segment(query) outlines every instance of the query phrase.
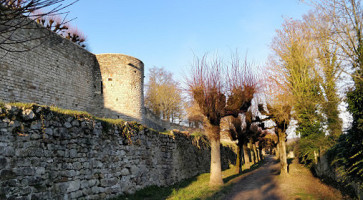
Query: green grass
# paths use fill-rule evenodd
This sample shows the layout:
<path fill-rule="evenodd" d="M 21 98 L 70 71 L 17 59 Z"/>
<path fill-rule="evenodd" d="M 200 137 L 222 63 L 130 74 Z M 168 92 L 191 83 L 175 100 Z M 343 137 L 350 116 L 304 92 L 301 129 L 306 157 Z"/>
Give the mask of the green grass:
<path fill-rule="evenodd" d="M 233 186 L 234 179 L 248 172 L 256 169 L 261 166 L 262 162 L 253 165 L 249 170 L 244 170 L 242 174 L 237 174 L 234 166 L 222 172 L 223 176 L 223 180 L 225 184 L 223 186 L 210 188 L 209 185 L 209 181 L 210 173 L 205 173 L 189 179 L 183 181 L 172 186 L 166 187 L 151 186 L 138 191 L 132 195 L 126 195 L 115 198 L 112 200 L 159 200 L 163 199 L 174 200 L 184 200 L 191 199 L 196 200 L 198 199 L 203 200 L 222 199 L 229 193 Z"/>
<path fill-rule="evenodd" d="M 167 131 L 160 132 L 158 133 L 165 135 L 174 136 L 173 132 L 170 130 L 165 130 Z"/>
<path fill-rule="evenodd" d="M 299 192 L 301 193 L 295 193 L 294 195 L 294 199 L 299 200 L 317 200 L 313 195 L 305 193 Z"/>

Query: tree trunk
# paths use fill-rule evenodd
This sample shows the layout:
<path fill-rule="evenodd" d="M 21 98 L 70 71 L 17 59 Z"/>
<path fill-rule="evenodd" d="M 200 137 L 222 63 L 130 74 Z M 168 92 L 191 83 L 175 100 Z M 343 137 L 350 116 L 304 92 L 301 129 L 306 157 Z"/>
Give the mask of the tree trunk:
<path fill-rule="evenodd" d="M 249 148 L 250 146 L 249 150 L 251 158 L 251 163 L 255 164 L 256 163 L 255 159 L 256 159 L 254 152 L 252 141 L 251 139 L 249 142 Z"/>
<path fill-rule="evenodd" d="M 286 147 L 286 143 L 285 141 L 286 137 L 285 133 L 280 132 L 279 135 L 280 150 L 279 154 L 280 154 L 281 173 L 282 174 L 287 174 L 288 172 L 288 168 L 287 170 L 288 165 L 287 162 Z"/>
<path fill-rule="evenodd" d="M 243 144 L 243 149 L 245 164 L 245 168 L 248 169 L 250 168 L 250 162 L 248 153 L 247 146 L 246 144 Z"/>
<path fill-rule="evenodd" d="M 237 147 L 237 152 L 236 167 L 236 172 L 238 173 L 242 173 L 242 155 L 241 151 L 242 149 L 240 144 L 238 144 Z"/>
<path fill-rule="evenodd" d="M 211 163 L 210 176 L 210 180 L 209 185 L 212 186 L 216 186 L 223 185 L 223 182 L 221 168 L 220 146 L 220 140 L 215 138 L 212 138 L 210 142 L 211 142 Z"/>
<path fill-rule="evenodd" d="M 220 143 L 220 128 L 219 126 L 215 126 L 208 123 L 207 123 L 205 127 L 205 129 L 208 135 L 211 145 L 211 154 L 210 175 L 210 180 L 209 185 L 212 186 L 218 186 L 223 185 L 222 173 L 221 166 Z"/>
<path fill-rule="evenodd" d="M 276 144 L 275 155 L 278 160 L 279 158 L 280 160 L 280 143 L 278 142 L 277 146 Z"/>
<path fill-rule="evenodd" d="M 260 160 L 259 155 L 257 150 L 256 145 L 254 142 L 252 145 L 255 156 L 255 161 L 256 159 L 255 163 L 259 162 Z"/>
<path fill-rule="evenodd" d="M 264 158 L 264 148 L 261 146 L 259 146 L 260 159 L 263 160 Z"/>

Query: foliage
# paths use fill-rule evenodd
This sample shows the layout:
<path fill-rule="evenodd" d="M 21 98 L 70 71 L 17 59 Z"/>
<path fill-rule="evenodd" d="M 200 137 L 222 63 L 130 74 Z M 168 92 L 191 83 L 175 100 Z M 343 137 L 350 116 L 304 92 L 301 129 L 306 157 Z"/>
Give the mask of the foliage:
<path fill-rule="evenodd" d="M 310 12 L 308 15 L 304 15 L 302 22 L 307 30 L 311 31 L 313 50 L 314 50 L 315 66 L 317 73 L 317 80 L 320 86 L 320 96 L 323 95 L 320 99 L 320 110 L 325 116 L 326 120 L 320 119 L 318 121 L 326 121 L 327 128 L 331 137 L 338 138 L 342 131 L 342 121 L 339 117 L 338 104 L 341 102 L 337 92 L 337 85 L 338 79 L 342 77 L 342 63 L 339 59 L 339 45 L 331 41 L 337 40 L 337 36 L 331 32 L 331 28 L 333 25 L 331 18 L 325 14 L 318 11 L 314 12 Z"/>
<path fill-rule="evenodd" d="M 359 180 L 359 182 L 363 184 L 363 105 L 363 81 L 360 79 L 355 79 L 355 88 L 347 93 L 348 110 L 352 113 L 353 117 L 353 121 L 351 127 L 346 134 L 340 136 L 338 143 L 329 151 L 329 155 L 331 156 L 332 164 L 337 164 L 337 166 L 343 166 L 344 170 L 341 171 L 346 175 L 354 180 Z M 358 73 L 362 77 L 360 69 L 356 71 L 357 75 Z"/>
<path fill-rule="evenodd" d="M 347 134 L 343 134 L 339 139 L 338 143 L 328 151 L 328 154 L 332 165 L 338 166 L 343 166 L 344 168 L 342 171 L 344 174 L 349 176 L 354 179 L 356 179 L 363 183 L 363 147 L 362 134 L 363 134 L 362 130 L 350 129 Z"/>
<path fill-rule="evenodd" d="M 329 151 L 331 156 L 332 163 L 341 168 L 345 168 L 341 170 L 352 179 L 358 179 L 362 184 L 363 170 L 363 155 L 362 151 L 363 147 L 363 39 L 363 8 L 360 0 L 317 0 L 312 1 L 317 9 L 317 10 L 329 17 L 332 22 L 331 32 L 337 36 L 331 41 L 338 46 L 340 54 L 339 58 L 345 66 L 350 67 L 344 71 L 349 74 L 353 79 L 354 85 L 347 94 L 348 111 L 352 114 L 353 118 L 352 126 L 347 132 L 346 134 L 341 136 L 337 144 Z"/>
<path fill-rule="evenodd" d="M 299 159 L 299 162 L 305 164 L 305 165 L 310 167 L 313 165 L 317 158 L 316 156 L 318 156 L 321 149 L 325 145 L 326 141 L 324 134 L 318 133 L 320 132 L 312 134 L 311 133 L 305 137 L 301 138 L 297 144 L 296 153 Z"/>
<path fill-rule="evenodd" d="M 172 123 L 175 119 L 179 119 L 179 122 L 183 117 L 183 109 L 184 103 L 181 95 L 182 91 L 179 86 L 178 82 L 175 81 L 172 76 L 172 73 L 168 72 L 162 68 L 155 67 L 150 69 L 149 73 L 149 78 L 145 100 L 145 105 L 151 110 L 158 116 L 165 120 L 172 121 Z"/>

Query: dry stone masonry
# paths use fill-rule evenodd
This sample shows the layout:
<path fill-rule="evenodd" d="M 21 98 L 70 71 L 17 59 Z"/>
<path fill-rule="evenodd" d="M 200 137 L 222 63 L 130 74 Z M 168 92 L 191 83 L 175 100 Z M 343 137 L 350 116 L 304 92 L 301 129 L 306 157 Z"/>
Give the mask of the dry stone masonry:
<path fill-rule="evenodd" d="M 48 108 L 35 105 L 23 108 L 7 105 L 0 108 L 0 199 L 104 199 L 127 193 L 131 193 L 139 189 L 152 185 L 166 186 L 194 176 L 201 173 L 209 172 L 210 162 L 210 149 L 207 145 L 198 146 L 193 142 L 193 138 L 178 133 L 173 136 L 160 134 L 150 130 L 138 124 L 125 122 L 120 125 L 114 125 L 95 120 L 87 115 L 67 115 L 52 111 Z M 223 168 L 226 169 L 230 163 L 235 163 L 235 153 L 229 149 L 222 147 Z"/>

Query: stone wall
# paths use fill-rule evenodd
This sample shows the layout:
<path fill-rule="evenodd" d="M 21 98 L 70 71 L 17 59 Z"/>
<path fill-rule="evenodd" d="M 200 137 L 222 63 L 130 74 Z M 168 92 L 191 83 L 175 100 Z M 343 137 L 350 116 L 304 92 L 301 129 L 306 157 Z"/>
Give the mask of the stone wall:
<path fill-rule="evenodd" d="M 173 136 L 159 134 L 136 124 L 125 123 L 118 125 L 113 125 L 92 119 L 88 116 L 66 115 L 52 111 L 47 108 L 35 106 L 25 109 L 7 105 L 0 109 L 0 198 L 20 199 L 103 199 L 126 193 L 131 193 L 147 186 L 153 185 L 166 186 L 196 175 L 209 171 L 210 163 L 210 150 L 208 146 L 197 147 L 193 143 L 192 138 L 179 134 Z M 222 148 L 223 168 L 227 168 L 229 163 L 235 163 L 235 154 L 229 148 Z"/>
<path fill-rule="evenodd" d="M 38 38 L 24 43 L 13 44 L 9 47 L 13 51 L 6 51 L 0 48 L 0 100 L 7 102 L 32 102 L 45 105 L 55 105 L 61 108 L 94 112 L 97 107 L 94 102 L 101 89 L 100 84 L 95 84 L 100 81 L 98 63 L 95 56 L 86 50 L 70 41 L 50 32 L 44 28 L 35 28 L 39 25 L 31 22 L 26 29 L 18 29 L 12 37 L 23 39 L 28 39 L 29 37 Z"/>

